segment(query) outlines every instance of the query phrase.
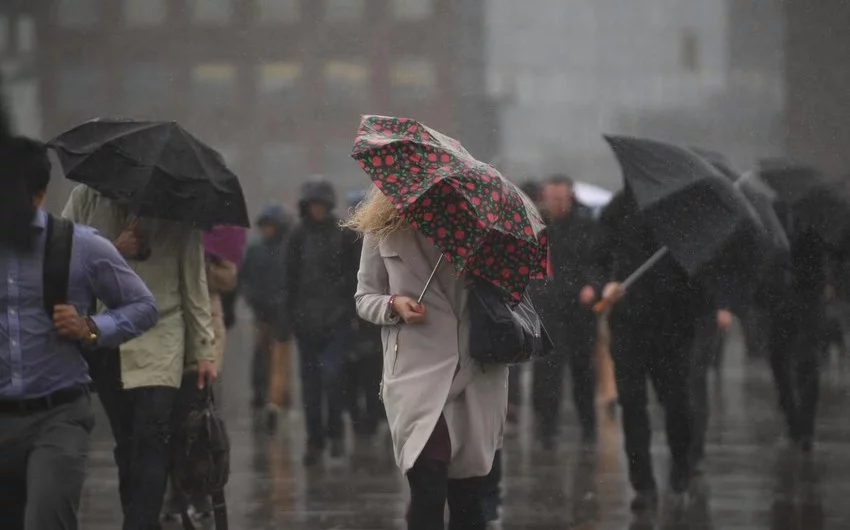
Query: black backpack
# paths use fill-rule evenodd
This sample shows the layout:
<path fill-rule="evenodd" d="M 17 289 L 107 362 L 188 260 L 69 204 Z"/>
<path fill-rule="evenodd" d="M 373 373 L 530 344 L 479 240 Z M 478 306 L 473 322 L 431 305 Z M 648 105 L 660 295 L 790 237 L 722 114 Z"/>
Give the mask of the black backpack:
<path fill-rule="evenodd" d="M 48 214 L 47 219 L 45 237 L 45 245 L 43 263 L 43 297 L 44 307 L 48 317 L 52 319 L 54 305 L 67 304 L 71 256 L 73 248 L 74 223 L 64 218 L 57 218 L 52 215 Z"/>

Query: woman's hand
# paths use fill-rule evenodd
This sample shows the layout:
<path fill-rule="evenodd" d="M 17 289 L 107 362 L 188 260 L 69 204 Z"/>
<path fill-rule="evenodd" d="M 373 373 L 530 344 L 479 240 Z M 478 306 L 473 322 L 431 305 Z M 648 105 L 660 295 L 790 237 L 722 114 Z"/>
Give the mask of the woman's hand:
<path fill-rule="evenodd" d="M 397 296 L 392 303 L 392 310 L 408 324 L 415 324 L 424 322 L 425 318 L 425 309 L 424 305 L 418 303 L 411 298 L 404 296 Z"/>

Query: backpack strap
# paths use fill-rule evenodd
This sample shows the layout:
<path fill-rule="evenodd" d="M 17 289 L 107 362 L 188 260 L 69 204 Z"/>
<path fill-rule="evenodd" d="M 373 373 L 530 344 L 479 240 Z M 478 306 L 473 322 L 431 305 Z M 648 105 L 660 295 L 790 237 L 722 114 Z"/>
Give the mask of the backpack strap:
<path fill-rule="evenodd" d="M 70 272 L 71 255 L 73 246 L 74 228 L 74 223 L 66 219 L 58 218 L 48 214 L 46 227 L 44 256 L 43 261 L 43 300 L 46 313 L 52 319 L 54 305 L 67 303 Z"/>

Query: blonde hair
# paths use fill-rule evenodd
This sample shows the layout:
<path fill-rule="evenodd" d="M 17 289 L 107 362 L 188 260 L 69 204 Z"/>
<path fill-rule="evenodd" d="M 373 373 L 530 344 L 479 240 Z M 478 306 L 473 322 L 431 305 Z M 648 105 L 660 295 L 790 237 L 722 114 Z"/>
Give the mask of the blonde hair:
<path fill-rule="evenodd" d="M 395 206 L 377 187 L 373 187 L 364 201 L 358 205 L 352 216 L 343 222 L 343 226 L 365 235 L 369 234 L 375 237 L 380 241 L 399 230 L 409 229 L 409 225 L 402 217 Z"/>

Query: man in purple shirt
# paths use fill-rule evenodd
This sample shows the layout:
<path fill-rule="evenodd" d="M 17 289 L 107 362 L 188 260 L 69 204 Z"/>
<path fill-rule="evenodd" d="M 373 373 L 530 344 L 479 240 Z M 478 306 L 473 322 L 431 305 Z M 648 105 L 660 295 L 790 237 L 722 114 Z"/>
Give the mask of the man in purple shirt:
<path fill-rule="evenodd" d="M 44 145 L 24 138 L 0 138 L 0 522 L 0 526 L 13 530 L 77 529 L 77 510 L 85 474 L 89 437 L 94 421 L 88 389 L 90 378 L 80 349 L 90 347 L 114 347 L 147 331 L 157 323 L 158 313 L 153 296 L 112 245 L 89 228 L 75 226 L 69 266 L 67 304 L 54 306 L 52 319 L 45 307 L 43 272 L 48 215 L 40 209 L 49 180 L 50 166 Z M 101 300 L 109 310 L 97 316 L 85 316 L 94 299 Z"/>

